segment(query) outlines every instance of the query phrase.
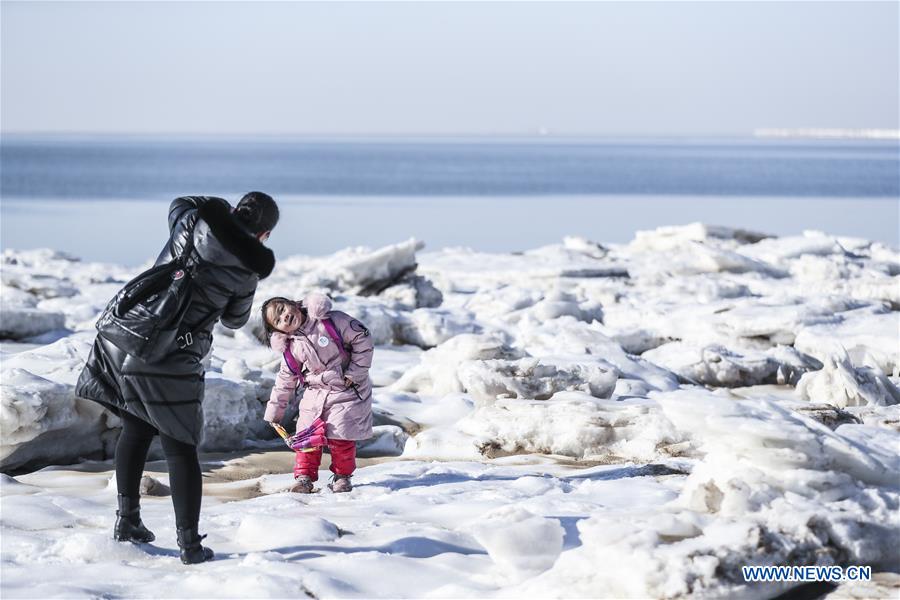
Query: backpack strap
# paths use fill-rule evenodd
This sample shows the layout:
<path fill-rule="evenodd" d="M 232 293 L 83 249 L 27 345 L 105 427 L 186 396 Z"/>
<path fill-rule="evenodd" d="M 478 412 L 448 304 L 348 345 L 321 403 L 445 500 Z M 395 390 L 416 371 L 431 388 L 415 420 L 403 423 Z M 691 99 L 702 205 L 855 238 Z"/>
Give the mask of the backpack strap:
<path fill-rule="evenodd" d="M 321 321 L 327 332 L 332 339 L 337 345 L 343 359 L 349 360 L 349 353 L 344 345 L 342 337 L 336 327 L 331 318 L 327 317 Z"/>
<path fill-rule="evenodd" d="M 349 353 L 344 345 L 342 337 L 330 317 L 321 321 L 327 332 L 338 348 L 343 358 L 349 359 Z M 298 387 L 307 385 L 300 366 L 290 350 L 290 340 L 287 347 L 283 353 L 284 360 L 289 369 L 298 379 L 299 383 Z"/>
<path fill-rule="evenodd" d="M 178 261 L 184 269 L 189 271 L 192 278 L 196 277 L 205 261 L 200 258 L 198 253 L 197 258 L 192 261 L 192 254 L 196 248 L 193 240 L 194 230 L 192 227 L 184 247 L 182 253 L 174 258 L 173 261 Z M 223 313 L 219 312 L 213 312 L 191 330 L 185 331 L 179 330 L 176 342 L 179 349 L 183 350 L 194 343 L 193 333 L 201 331 L 207 326 L 214 322 L 221 317 Z M 196 290 L 192 284 L 188 304 L 191 304 L 196 294 Z"/>
<path fill-rule="evenodd" d="M 284 361 L 293 374 L 298 377 L 299 385 L 297 386 L 306 386 L 305 378 L 302 373 L 300 365 L 297 362 L 290 350 L 290 341 L 287 347 L 283 354 Z"/>

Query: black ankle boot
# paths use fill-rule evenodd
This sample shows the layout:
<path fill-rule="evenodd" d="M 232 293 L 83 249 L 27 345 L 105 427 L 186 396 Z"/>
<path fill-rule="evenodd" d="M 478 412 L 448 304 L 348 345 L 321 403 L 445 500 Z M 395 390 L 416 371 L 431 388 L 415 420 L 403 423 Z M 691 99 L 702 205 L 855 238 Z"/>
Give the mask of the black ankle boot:
<path fill-rule="evenodd" d="M 211 560 L 214 556 L 214 552 L 209 548 L 202 546 L 201 542 L 207 535 L 200 536 L 197 527 L 187 528 L 179 528 L 176 529 L 177 537 L 177 541 L 181 551 L 181 561 L 185 564 L 193 564 L 200 563 Z"/>
<path fill-rule="evenodd" d="M 139 498 L 132 498 L 122 494 L 118 494 L 118 509 L 116 513 L 117 517 L 114 527 L 114 539 L 123 542 L 127 541 L 143 543 L 148 543 L 155 540 L 155 535 L 145 527 L 140 518 L 140 511 Z"/>

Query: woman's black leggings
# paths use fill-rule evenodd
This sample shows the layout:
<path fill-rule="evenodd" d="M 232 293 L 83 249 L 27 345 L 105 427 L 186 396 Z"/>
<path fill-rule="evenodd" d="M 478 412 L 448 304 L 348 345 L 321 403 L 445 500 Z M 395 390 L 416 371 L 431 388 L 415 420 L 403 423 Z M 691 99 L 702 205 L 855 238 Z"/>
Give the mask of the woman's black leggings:
<path fill-rule="evenodd" d="M 184 443 L 159 432 L 153 427 L 141 419 L 122 411 L 123 428 L 116 447 L 115 463 L 118 493 L 137 499 L 140 494 L 140 483 L 149 447 L 154 436 L 159 434 L 168 465 L 177 528 L 192 528 L 197 526 L 199 519 L 202 495 L 202 478 L 196 446 Z"/>

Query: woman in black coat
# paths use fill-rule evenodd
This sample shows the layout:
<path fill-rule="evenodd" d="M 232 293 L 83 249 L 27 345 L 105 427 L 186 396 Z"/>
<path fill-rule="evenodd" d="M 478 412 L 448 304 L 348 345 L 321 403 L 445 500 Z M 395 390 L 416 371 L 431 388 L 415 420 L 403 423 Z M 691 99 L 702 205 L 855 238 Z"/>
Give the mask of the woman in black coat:
<path fill-rule="evenodd" d="M 198 529 L 202 492 L 201 472 L 197 452 L 203 426 L 204 369 L 200 360 L 209 352 L 213 340 L 212 330 L 217 320 L 233 330 L 247 323 L 258 281 L 271 273 L 275 263 L 273 252 L 263 245 L 279 218 L 278 208 L 270 196 L 256 191 L 244 196 L 234 210 L 224 199 L 209 197 L 184 197 L 174 200 L 169 211 L 170 238 L 155 264 L 169 262 L 189 248 L 192 263 L 197 264 L 193 284 L 193 294 L 180 330 L 191 333 L 181 340 L 192 342 L 175 348 L 162 360 L 150 364 L 128 354 L 98 335 L 76 387 L 76 395 L 102 403 L 122 418 L 123 429 L 116 447 L 116 472 L 119 508 L 113 536 L 120 541 L 150 542 L 156 538 L 140 521 L 139 486 L 152 436 L 159 434 L 168 465 L 181 559 L 186 565 L 212 559 L 213 551 L 202 546 Z"/>

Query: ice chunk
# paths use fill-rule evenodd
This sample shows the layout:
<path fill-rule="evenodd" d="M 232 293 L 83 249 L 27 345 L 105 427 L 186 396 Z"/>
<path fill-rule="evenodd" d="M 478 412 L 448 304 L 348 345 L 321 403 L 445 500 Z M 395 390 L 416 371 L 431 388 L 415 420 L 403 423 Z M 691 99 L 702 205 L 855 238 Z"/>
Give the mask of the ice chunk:
<path fill-rule="evenodd" d="M 649 350 L 660 346 L 668 342 L 673 341 L 669 338 L 660 336 L 649 330 L 639 328 L 629 329 L 622 330 L 604 329 L 603 333 L 620 345 L 625 352 L 636 355 L 640 355 Z"/>
<path fill-rule="evenodd" d="M 547 321 L 566 316 L 570 316 L 584 322 L 603 321 L 603 312 L 601 304 L 595 301 L 578 298 L 575 294 L 569 293 L 559 290 L 554 290 L 531 307 L 522 312 L 540 321 Z"/>
<path fill-rule="evenodd" d="M 860 418 L 846 411 L 829 404 L 809 404 L 791 407 L 797 412 L 825 425 L 833 430 L 844 424 L 861 424 Z"/>
<path fill-rule="evenodd" d="M 324 519 L 312 516 L 293 515 L 289 518 L 270 514 L 251 513 L 243 517 L 235 535 L 235 541 L 247 550 L 255 551 L 335 541 L 339 536 L 337 525 Z"/>
<path fill-rule="evenodd" d="M 361 247 L 347 248 L 329 256 L 321 257 L 307 257 L 295 256 L 279 262 L 268 286 L 277 285 L 282 281 L 294 288 L 287 297 L 303 298 L 306 292 L 318 288 L 364 295 L 380 292 L 416 269 L 416 252 L 424 247 L 424 243 L 413 239 L 376 249 Z"/>
<path fill-rule="evenodd" d="M 364 440 L 357 443 L 357 456 L 365 458 L 384 456 L 398 456 L 402 454 L 407 440 L 409 436 L 400 427 L 393 425 L 381 425 L 373 427 L 373 436 L 367 440 Z"/>
<path fill-rule="evenodd" d="M 797 350 L 815 357 L 823 362 L 828 356 L 837 351 L 836 342 L 845 348 L 854 364 L 876 363 L 867 365 L 880 368 L 884 374 L 900 374 L 900 312 L 883 312 L 873 313 L 867 310 L 844 312 L 840 321 L 806 326 L 799 331 L 794 345 Z"/>
<path fill-rule="evenodd" d="M 900 434 L 885 428 L 858 424 L 843 424 L 837 428 L 836 433 L 845 439 L 865 449 L 867 454 L 886 467 L 888 473 L 900 474 L 900 455 L 897 451 L 897 445 L 900 440 Z M 892 483 L 897 483 L 896 478 Z"/>
<path fill-rule="evenodd" d="M 418 365 L 409 369 L 391 388 L 397 391 L 420 392 L 439 395 L 463 391 L 464 387 L 458 376 L 459 368 L 465 361 L 491 359 L 511 359 L 523 357 L 523 352 L 512 348 L 499 336 L 491 335 L 461 334 L 422 354 Z"/>
<path fill-rule="evenodd" d="M 619 377 L 644 381 L 649 389 L 672 389 L 678 386 L 673 373 L 639 357 L 632 356 L 626 353 L 620 345 L 602 333 L 600 323 L 585 323 L 570 316 L 566 316 L 549 322 L 531 321 L 522 321 L 514 331 L 516 346 L 528 349 L 529 353 L 551 364 L 561 365 L 568 364 L 587 364 L 595 363 L 605 367 L 615 367 Z"/>
<path fill-rule="evenodd" d="M 33 308 L 37 305 L 38 299 L 35 295 L 24 291 L 18 288 L 2 284 L 0 287 L 0 305 L 4 310 L 18 308 Z"/>
<path fill-rule="evenodd" d="M 717 344 L 701 346 L 684 342 L 672 342 L 645 352 L 642 357 L 677 373 L 690 382 L 718 386 L 744 386 L 760 384 L 774 378 L 779 365 L 776 361 L 762 353 L 746 351 L 742 354 Z"/>
<path fill-rule="evenodd" d="M 559 391 L 568 390 L 581 390 L 599 398 L 608 398 L 614 390 L 617 374 L 614 368 L 604 368 L 598 364 L 577 365 L 572 367 L 558 367 L 535 358 L 523 358 L 516 360 L 497 360 L 467 361 L 459 366 L 458 376 L 464 390 L 477 400 L 484 402 L 491 402 L 499 397 L 508 397 L 544 400 Z"/>
<path fill-rule="evenodd" d="M 753 244 L 742 246 L 737 252 L 752 258 L 774 264 L 785 264 L 788 260 L 809 256 L 816 256 L 843 255 L 846 251 L 836 238 L 817 231 L 807 231 L 801 236 L 793 236 L 763 239 Z"/>
<path fill-rule="evenodd" d="M 605 257 L 609 252 L 608 248 L 597 242 L 592 241 L 582 237 L 576 236 L 566 236 L 563 240 L 563 247 L 567 250 L 580 253 L 590 257 L 599 259 Z"/>
<path fill-rule="evenodd" d="M 0 515 L 0 523 L 5 527 L 31 531 L 39 531 L 74 526 L 77 520 L 76 516 L 56 504 L 49 498 L 43 496 L 27 495 L 4 496 L 0 501 L 2 508 Z"/>
<path fill-rule="evenodd" d="M 171 494 L 171 490 L 169 486 L 163 483 L 156 478 L 145 475 L 140 479 L 140 494 L 143 496 L 168 496 Z"/>
<path fill-rule="evenodd" d="M 425 348 L 432 348 L 458 335 L 465 333 L 477 333 L 481 329 L 474 321 L 470 315 L 439 309 L 422 308 L 401 316 L 398 322 L 398 328 L 395 335 L 395 342 L 401 344 L 409 344 Z"/>
<path fill-rule="evenodd" d="M 846 352 L 839 352 L 826 357 L 822 370 L 805 373 L 800 379 L 797 385 L 797 394 L 801 399 L 830 404 L 840 408 L 870 405 L 886 406 L 900 403 L 900 390 L 885 376 L 880 371 L 867 367 L 854 367 Z"/>
<path fill-rule="evenodd" d="M 334 308 L 350 315 L 364 323 L 369 332 L 374 344 L 379 345 L 387 345 L 403 342 L 397 342 L 397 334 L 402 318 L 399 312 L 388 306 L 380 298 L 364 298 L 352 296 L 342 296 L 336 299 Z"/>
<path fill-rule="evenodd" d="M 453 460 L 480 460 L 486 453 L 484 443 L 472 436 L 461 433 L 458 427 L 454 424 L 429 428 L 413 436 L 409 437 L 404 448 L 403 459 L 413 458 Z"/>
<path fill-rule="evenodd" d="M 686 275 L 709 273 L 757 273 L 771 277 L 786 277 L 788 273 L 784 270 L 759 260 L 752 259 L 729 249 L 696 241 L 685 240 L 674 242 L 666 242 L 665 247 L 648 246 L 637 240 L 629 247 L 639 260 L 628 268 L 632 277 L 651 278 L 661 280 L 673 274 Z M 658 252 L 665 252 L 666 260 L 654 260 Z M 641 258 L 640 251 L 649 253 Z"/>
<path fill-rule="evenodd" d="M 701 242 L 709 240 L 732 240 L 740 244 L 749 244 L 756 243 L 772 236 L 747 230 L 711 225 L 696 222 L 687 225 L 679 226 L 667 226 L 659 227 L 654 230 L 636 232 L 634 240 L 631 244 L 631 250 L 640 250 L 665 251 L 678 246 L 685 242 Z"/>
<path fill-rule="evenodd" d="M 102 407 L 96 403 L 76 398 L 73 386 L 50 381 L 20 368 L 4 368 L 0 394 L 0 429 L 2 433 L 0 445 L 0 467 L 10 469 L 34 463 L 69 462 L 81 457 L 104 452 L 105 445 L 112 443 L 106 433 L 110 428 Z"/>
<path fill-rule="evenodd" d="M 581 392 L 562 392 L 545 401 L 501 399 L 492 404 L 478 408 L 456 424 L 459 430 L 470 437 L 483 455 L 493 457 L 507 454 L 538 453 L 602 460 L 649 460 L 684 452 L 667 450 L 686 440 L 661 413 L 654 402 L 645 400 L 624 402 L 599 400 Z M 415 438 L 419 443 L 419 455 L 428 440 L 420 435 Z"/>
<path fill-rule="evenodd" d="M 65 298 L 74 296 L 79 292 L 68 279 L 54 276 L 45 273 L 29 272 L 19 268 L 8 266 L 3 269 L 2 276 L 2 282 L 5 287 L 16 288 L 39 298 Z"/>
<path fill-rule="evenodd" d="M 0 473 L 0 496 L 30 494 L 39 493 L 41 488 L 25 484 L 10 476 L 4 473 Z"/>
<path fill-rule="evenodd" d="M 2 311 L 2 319 L 0 319 L 0 338 L 15 339 L 20 340 L 65 328 L 65 315 L 60 312 L 49 312 L 33 308 L 10 308 L 4 307 Z"/>
<path fill-rule="evenodd" d="M 443 294 L 435 287 L 431 281 L 420 275 L 406 275 L 395 284 L 388 287 L 378 294 L 380 298 L 392 302 L 397 309 L 410 311 L 419 308 L 434 308 L 440 306 L 443 301 Z"/>
<path fill-rule="evenodd" d="M 553 284 L 561 278 L 587 278 L 628 277 L 628 271 L 620 262 L 607 257 L 597 258 L 592 251 L 585 252 L 583 245 L 565 245 L 557 244 L 520 253 L 510 254 L 495 254 L 483 253 L 464 248 L 450 248 L 421 255 L 419 271 L 434 281 L 438 288 L 445 292 L 469 291 L 491 289 L 508 284 L 526 285 L 532 282 L 539 286 L 541 282 Z"/>
<path fill-rule="evenodd" d="M 79 564 L 102 563 L 109 561 L 133 562 L 142 560 L 146 555 L 144 550 L 138 544 L 124 544 L 116 541 L 107 533 L 76 531 L 57 539 L 47 550 L 47 561 L 58 561 L 64 564 Z"/>
<path fill-rule="evenodd" d="M 232 380 L 210 371 L 206 377 L 205 393 L 203 401 L 204 419 L 203 440 L 200 448 L 207 450 L 224 450 L 242 448 L 247 441 L 273 438 L 272 430 L 262 417 L 269 392 L 274 382 L 270 378 L 256 382 Z"/>
<path fill-rule="evenodd" d="M 332 263 L 333 272 L 339 283 L 341 289 L 366 295 L 366 289 L 374 291 L 397 279 L 401 275 L 416 268 L 415 252 L 424 248 L 424 243 L 411 238 L 404 242 L 384 247 L 371 252 L 364 252 L 360 249 L 344 251 L 344 260 L 336 260 Z"/>
<path fill-rule="evenodd" d="M 820 299 L 797 300 L 792 302 L 774 302 L 770 300 L 746 299 L 718 309 L 712 317 L 717 331 L 731 338 L 746 338 L 765 339 L 774 344 L 793 344 L 797 333 L 803 327 L 820 323 L 834 323 L 841 319 L 834 314 L 850 307 L 848 302 L 830 298 Z"/>
<path fill-rule="evenodd" d="M 791 346 L 783 346 L 779 345 L 765 352 L 766 356 L 778 363 L 778 368 L 775 377 L 775 383 L 782 385 L 787 385 L 796 386 L 803 375 L 808 372 L 817 370 L 822 368 L 823 364 L 814 358 L 799 352 Z"/>
<path fill-rule="evenodd" d="M 246 362 L 246 361 L 240 358 L 232 358 L 224 362 L 222 366 L 222 374 L 232 379 L 242 380 L 250 378 L 251 371 Z"/>
<path fill-rule="evenodd" d="M 894 485 L 897 477 L 890 464 L 867 452 L 856 441 L 840 435 L 841 427 L 833 432 L 827 427 L 800 415 L 768 399 L 737 400 L 726 394 L 691 390 L 653 394 L 669 419 L 681 430 L 693 432 L 701 442 L 707 459 L 692 472 L 683 496 L 698 510 L 725 511 L 728 515 L 757 509 L 779 497 L 778 490 L 815 498 L 826 490 L 851 484 L 850 477 L 871 485 Z M 884 432 L 898 439 L 898 433 Z M 821 495 L 823 501 L 830 496 Z"/>
<path fill-rule="evenodd" d="M 476 521 L 468 525 L 467 529 L 473 536 L 487 551 L 492 560 L 499 566 L 511 572 L 514 576 L 525 577 L 536 574 L 551 567 L 558 557 L 562 549 L 564 530 L 559 521 L 539 516 L 523 508 L 512 506 L 505 506 L 489 512 Z"/>
<path fill-rule="evenodd" d="M 49 344 L 10 356 L 4 357 L 3 369 L 20 368 L 55 382 L 74 386 L 78 378 L 90 351 L 94 333 L 85 332 L 71 335 Z"/>

